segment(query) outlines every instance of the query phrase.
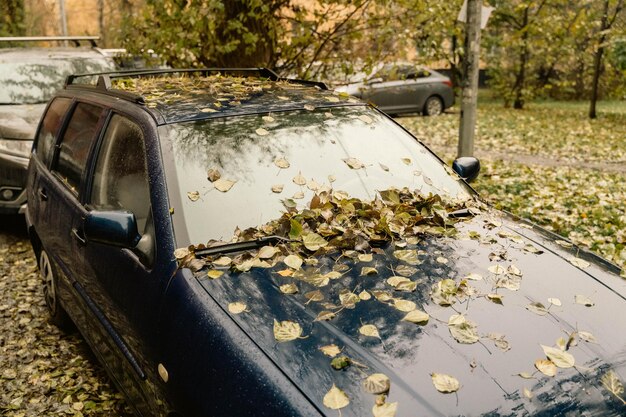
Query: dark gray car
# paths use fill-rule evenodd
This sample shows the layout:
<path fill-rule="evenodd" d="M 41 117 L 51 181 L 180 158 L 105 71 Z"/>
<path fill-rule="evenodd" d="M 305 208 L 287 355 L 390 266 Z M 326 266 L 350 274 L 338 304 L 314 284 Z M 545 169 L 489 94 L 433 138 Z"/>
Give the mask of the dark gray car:
<path fill-rule="evenodd" d="M 80 47 L 76 48 L 54 47 L 45 48 L 37 47 L 0 48 L 0 214 L 23 212 L 26 201 L 24 186 L 28 161 L 36 129 L 47 102 L 57 90 L 62 88 L 66 76 L 75 73 L 108 71 L 115 68 L 114 59 L 96 48 Z"/>
<path fill-rule="evenodd" d="M 388 114 L 419 113 L 426 115 L 439 115 L 454 104 L 454 94 L 451 80 L 442 74 L 427 68 L 410 64 L 389 64 L 384 66 L 363 82 L 351 84 L 337 88 L 337 91 L 345 92 L 369 102 Z"/>

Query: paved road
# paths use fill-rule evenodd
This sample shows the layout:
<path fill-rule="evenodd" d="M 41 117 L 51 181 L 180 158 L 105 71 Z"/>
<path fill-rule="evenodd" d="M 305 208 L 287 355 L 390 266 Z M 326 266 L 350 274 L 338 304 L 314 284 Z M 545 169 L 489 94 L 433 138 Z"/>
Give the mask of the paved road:
<path fill-rule="evenodd" d="M 42 293 L 42 285 L 32 250 L 26 234 L 23 216 L 0 216 L 0 415 L 13 417 L 65 415 L 86 416 L 129 416 L 121 396 L 111 385 L 103 370 L 92 355 L 87 345 L 78 332 L 66 334 L 47 322 L 48 315 Z"/>

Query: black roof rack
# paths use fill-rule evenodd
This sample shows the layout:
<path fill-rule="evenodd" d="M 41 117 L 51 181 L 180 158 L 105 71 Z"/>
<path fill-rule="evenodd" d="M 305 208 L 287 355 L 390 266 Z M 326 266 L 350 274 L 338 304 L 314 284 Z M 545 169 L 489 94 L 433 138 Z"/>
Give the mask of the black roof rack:
<path fill-rule="evenodd" d="M 0 37 L 0 42 L 26 42 L 59 41 L 69 41 L 73 42 L 76 46 L 80 46 L 80 41 L 89 41 L 92 47 L 97 47 L 96 41 L 100 39 L 99 36 L 34 36 L 30 37 Z"/>
<path fill-rule="evenodd" d="M 152 77 L 167 74 L 199 73 L 205 76 L 214 73 L 232 73 L 254 74 L 273 81 L 285 81 L 310 86 L 315 86 L 324 90 L 328 90 L 328 88 L 324 83 L 320 82 L 292 79 L 280 77 L 273 71 L 267 68 L 260 67 L 258 68 L 212 68 L 190 69 L 163 69 L 131 70 L 69 75 L 65 81 L 65 88 L 83 88 L 96 89 L 101 92 L 136 102 L 142 103 L 144 101 L 142 97 L 131 93 L 119 90 L 113 90 L 111 80 L 118 78 L 129 78 Z M 81 78 L 92 77 L 98 77 L 96 85 L 76 83 L 75 81 Z"/>

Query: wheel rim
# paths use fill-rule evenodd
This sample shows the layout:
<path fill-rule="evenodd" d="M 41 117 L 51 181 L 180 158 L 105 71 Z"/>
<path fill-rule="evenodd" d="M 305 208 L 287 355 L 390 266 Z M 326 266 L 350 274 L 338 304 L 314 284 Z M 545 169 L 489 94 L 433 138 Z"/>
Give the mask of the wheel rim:
<path fill-rule="evenodd" d="M 42 251 L 40 258 L 40 273 L 42 278 L 44 282 L 44 296 L 46 303 L 51 311 L 54 313 L 56 310 L 56 303 L 57 303 L 55 287 L 54 276 L 49 258 L 46 252 Z"/>
<path fill-rule="evenodd" d="M 427 104 L 427 113 L 430 115 L 437 115 L 441 114 L 442 110 L 442 106 L 441 101 L 435 98 L 429 99 L 429 100 Z"/>

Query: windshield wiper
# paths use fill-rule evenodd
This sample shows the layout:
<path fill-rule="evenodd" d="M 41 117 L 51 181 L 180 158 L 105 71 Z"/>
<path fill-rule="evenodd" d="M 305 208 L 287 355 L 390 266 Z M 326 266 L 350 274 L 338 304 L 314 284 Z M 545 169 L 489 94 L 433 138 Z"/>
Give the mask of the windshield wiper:
<path fill-rule="evenodd" d="M 274 235 L 247 241 L 232 243 L 228 243 L 216 246 L 210 247 L 195 251 L 195 256 L 208 256 L 220 254 L 239 252 L 258 248 L 270 244 L 285 243 L 292 242 L 293 240 L 279 236 Z"/>

